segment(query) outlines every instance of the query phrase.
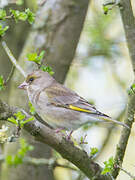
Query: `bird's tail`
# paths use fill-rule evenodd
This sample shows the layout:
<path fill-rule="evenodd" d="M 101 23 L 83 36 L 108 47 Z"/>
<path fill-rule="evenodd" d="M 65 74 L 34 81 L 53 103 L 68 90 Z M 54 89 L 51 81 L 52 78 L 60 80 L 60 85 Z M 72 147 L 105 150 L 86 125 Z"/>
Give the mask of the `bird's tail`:
<path fill-rule="evenodd" d="M 108 116 L 104 114 L 101 116 L 100 115 L 100 119 L 104 121 L 116 123 L 116 124 L 121 125 L 129 129 L 130 129 L 129 126 L 122 122 L 115 120 Z"/>

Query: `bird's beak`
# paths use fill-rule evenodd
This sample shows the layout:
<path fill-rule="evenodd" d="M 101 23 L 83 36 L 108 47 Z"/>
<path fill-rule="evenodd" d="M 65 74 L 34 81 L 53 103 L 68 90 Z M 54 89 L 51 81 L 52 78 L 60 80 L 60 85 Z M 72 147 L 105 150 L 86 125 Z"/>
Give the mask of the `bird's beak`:
<path fill-rule="evenodd" d="M 24 81 L 23 83 L 18 86 L 18 88 L 26 90 L 28 85 L 29 84 Z"/>

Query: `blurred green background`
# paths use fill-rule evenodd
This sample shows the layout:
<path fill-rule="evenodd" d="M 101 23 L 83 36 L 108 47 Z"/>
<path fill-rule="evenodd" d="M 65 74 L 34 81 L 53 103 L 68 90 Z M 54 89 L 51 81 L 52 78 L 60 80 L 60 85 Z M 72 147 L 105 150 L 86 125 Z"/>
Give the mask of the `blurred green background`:
<path fill-rule="evenodd" d="M 65 85 L 77 92 L 80 95 L 96 106 L 98 110 L 107 114 L 113 118 L 118 119 L 122 121 L 125 113 L 125 109 L 127 105 L 127 92 L 133 81 L 133 75 L 131 62 L 129 56 L 124 33 L 123 27 L 120 16 L 119 11 L 117 7 L 109 11 L 107 15 L 104 14 L 102 5 L 104 1 L 92 0 L 89 7 L 81 36 L 79 41 L 74 59 L 66 78 Z M 110 157 L 115 155 L 116 146 L 120 137 L 121 127 L 103 123 L 104 124 L 94 124 L 88 127 L 82 128 L 73 133 L 73 136 L 78 142 L 82 136 L 87 135 L 85 140 L 89 143 L 81 146 L 90 154 L 91 147 L 97 147 L 99 150 L 99 154 L 95 157 L 97 162 L 102 166 L 104 161 L 108 160 Z M 5 37 L 6 41 L 10 44 L 11 49 L 17 59 L 27 37 L 26 35 L 30 29 L 29 25 L 23 24 L 14 25 L 11 21 L 11 28 Z M 123 165 L 124 168 L 134 174 L 135 170 L 135 159 L 134 155 L 135 145 L 135 128 L 133 124 L 132 132 L 127 147 Z M 54 173 L 56 180 L 64 180 L 87 179 L 86 177 L 80 176 L 78 179 L 78 174 L 62 168 L 55 168 Z M 10 71 L 11 65 L 3 50 L 0 51 L 0 74 L 3 74 L 5 78 Z M 118 180 L 129 180 L 130 177 L 121 171 Z M 8 98 L 9 93 L 8 89 L 3 93 L 2 91 L 0 95 L 4 100 L 9 101 Z M 33 5 L 27 1 L 23 6 L 32 6 L 31 8 L 35 9 L 33 0 Z M 133 10 L 135 13 L 135 2 L 132 0 Z M 25 26 L 25 31 L 21 39 L 22 31 Z M 60 161 L 65 162 L 62 159 Z"/>

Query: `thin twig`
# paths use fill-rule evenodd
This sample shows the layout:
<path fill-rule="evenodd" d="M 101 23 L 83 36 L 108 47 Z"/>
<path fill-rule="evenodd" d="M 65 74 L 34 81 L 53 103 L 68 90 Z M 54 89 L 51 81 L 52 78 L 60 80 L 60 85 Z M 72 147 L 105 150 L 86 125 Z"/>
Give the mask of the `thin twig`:
<path fill-rule="evenodd" d="M 58 167 L 66 168 L 74 171 L 79 171 L 79 169 L 72 165 L 62 164 L 58 163 L 57 159 L 53 158 L 48 159 L 42 158 L 35 158 L 26 156 L 25 158 L 24 156 L 23 163 L 25 163 L 34 165 L 38 166 L 41 165 L 46 165 L 53 168 Z M 5 159 L 4 155 L 0 155 L 0 161 L 4 161 Z"/>
<path fill-rule="evenodd" d="M 103 6 L 111 6 L 109 5 L 115 6 L 120 5 L 120 0 L 116 0 L 111 2 L 110 1 L 106 2 L 103 3 Z"/>
<path fill-rule="evenodd" d="M 107 2 L 102 4 L 104 5 L 102 6 L 106 6 L 113 5 L 116 3 L 114 2 Z"/>
<path fill-rule="evenodd" d="M 127 108 L 127 112 L 126 117 L 124 123 L 128 125 L 130 128 L 130 130 L 125 128 L 123 128 L 121 134 L 119 142 L 117 146 L 114 162 L 114 167 L 112 171 L 112 174 L 115 179 L 116 179 L 118 175 L 120 170 L 119 166 L 121 167 L 122 165 L 126 149 L 131 132 L 132 125 L 134 121 L 135 103 L 135 94 L 129 96 L 129 100 Z M 120 3 L 122 7 L 121 9 L 120 7 L 120 12 L 124 28 L 126 39 L 129 51 L 129 56 L 130 54 L 133 70 L 135 75 L 135 38 L 133 38 L 135 35 L 135 24 L 133 12 L 131 2 L 131 0 L 121 0 Z"/>
<path fill-rule="evenodd" d="M 132 178 L 134 180 L 135 180 L 135 176 L 134 176 L 129 172 L 123 168 L 118 165 L 118 166 L 121 170 L 122 171 Z"/>
<path fill-rule="evenodd" d="M 8 15 L 10 16 L 5 16 L 4 19 L 9 19 L 13 17 L 13 15 Z M 1 17 L 0 20 L 3 20 Z"/>
<path fill-rule="evenodd" d="M 98 158 L 102 153 L 108 144 L 109 141 L 111 137 L 113 131 L 115 127 L 115 125 L 111 125 L 113 126 L 110 126 L 107 130 L 106 136 L 99 151 L 95 156 L 93 159 L 95 160 L 99 159 Z M 117 118 L 118 121 L 121 121 L 125 114 L 125 108 L 119 115 Z"/>
<path fill-rule="evenodd" d="M 18 64 L 15 58 L 10 50 L 7 45 L 5 41 L 2 41 L 2 45 L 7 54 L 11 61 L 14 65 L 24 77 L 26 77 L 26 73 L 24 71 Z"/>
<path fill-rule="evenodd" d="M 5 82 L 5 85 L 7 85 L 9 81 L 12 77 L 14 72 L 15 66 L 13 64 L 10 72 Z"/>

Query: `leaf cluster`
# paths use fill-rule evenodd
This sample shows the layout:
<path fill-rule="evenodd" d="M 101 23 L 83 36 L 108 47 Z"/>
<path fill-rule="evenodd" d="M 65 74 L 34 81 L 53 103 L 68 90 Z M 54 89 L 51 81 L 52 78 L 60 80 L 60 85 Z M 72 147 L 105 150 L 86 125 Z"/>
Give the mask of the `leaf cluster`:
<path fill-rule="evenodd" d="M 36 52 L 27 54 L 27 58 L 29 58 L 26 60 L 31 61 L 32 61 L 39 65 L 41 65 L 43 57 L 44 57 L 45 51 L 40 51 L 42 52 L 38 55 Z"/>
<path fill-rule="evenodd" d="M 17 20 L 26 21 L 27 20 L 31 25 L 34 21 L 35 19 L 35 15 L 36 14 L 32 13 L 32 10 L 31 12 L 29 8 L 27 9 L 24 10 L 26 11 L 22 11 L 22 12 L 18 10 L 16 10 L 10 9 L 11 15 L 11 17 L 12 15 L 17 23 L 19 21 Z"/>
<path fill-rule="evenodd" d="M 92 157 L 96 154 L 97 154 L 99 150 L 97 149 L 99 148 L 94 147 L 92 148 L 91 149 L 90 156 Z"/>
<path fill-rule="evenodd" d="M 17 24 L 18 21 L 26 21 L 26 20 L 31 24 L 34 22 L 35 18 L 35 14 L 28 8 L 23 11 L 16 10 L 12 9 L 9 10 L 9 14 L 8 16 L 6 10 L 2 9 L 0 9 L 0 19 L 2 22 L 0 24 L 0 37 L 4 36 L 5 34 L 5 33 L 9 27 L 10 26 L 3 26 L 5 25 L 2 25 L 6 23 L 2 23 L 7 19 L 9 19 L 13 18 Z"/>
<path fill-rule="evenodd" d="M 45 53 L 44 49 L 43 51 L 41 51 L 39 55 L 36 53 L 37 52 L 27 54 L 27 60 L 30 61 L 31 61 L 37 64 L 40 69 L 45 72 L 47 72 L 51 75 L 52 75 L 55 73 L 51 70 L 53 69 L 49 66 L 42 65 L 42 61 L 44 57 Z"/>
<path fill-rule="evenodd" d="M 33 150 L 34 148 L 33 146 L 28 144 L 25 139 L 21 138 L 20 141 L 20 147 L 16 154 L 14 155 L 7 155 L 5 159 L 6 164 L 10 166 L 16 166 L 23 163 L 23 161 L 25 157 L 28 152 Z"/>
<path fill-rule="evenodd" d="M 17 127 L 18 125 L 21 129 L 24 125 L 25 124 L 35 119 L 34 118 L 33 116 L 27 119 L 26 120 L 26 116 L 23 114 L 21 113 L 23 112 L 18 111 L 20 112 L 15 113 L 14 115 L 15 117 L 8 118 L 8 122 L 9 121 L 16 125 Z"/>
<path fill-rule="evenodd" d="M 111 173 L 113 169 L 114 165 L 114 158 L 112 157 L 110 157 L 109 160 L 104 162 L 105 167 L 104 168 L 101 174 L 103 175 L 107 173 Z"/>
<path fill-rule="evenodd" d="M 55 73 L 51 70 L 53 69 L 49 66 L 42 65 L 40 68 L 42 71 L 47 72 L 51 75 L 53 75 Z"/>

